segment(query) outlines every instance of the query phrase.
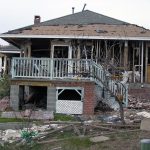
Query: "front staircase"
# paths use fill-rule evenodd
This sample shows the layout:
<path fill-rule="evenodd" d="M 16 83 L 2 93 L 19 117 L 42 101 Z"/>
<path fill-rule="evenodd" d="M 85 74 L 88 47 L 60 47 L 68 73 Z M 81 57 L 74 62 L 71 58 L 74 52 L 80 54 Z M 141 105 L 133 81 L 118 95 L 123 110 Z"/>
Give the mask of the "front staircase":
<path fill-rule="evenodd" d="M 96 94 L 99 99 L 100 100 L 105 103 L 113 109 L 115 110 L 119 109 L 119 105 L 117 101 L 116 102 L 116 97 L 118 100 L 121 96 L 122 98 L 122 102 L 126 107 L 128 104 L 128 88 L 127 84 L 123 84 L 120 80 L 112 78 L 112 74 L 107 71 L 104 67 L 99 64 L 97 64 L 94 62 L 92 62 L 93 69 L 92 72 L 93 80 L 95 81 L 96 85 Z"/>

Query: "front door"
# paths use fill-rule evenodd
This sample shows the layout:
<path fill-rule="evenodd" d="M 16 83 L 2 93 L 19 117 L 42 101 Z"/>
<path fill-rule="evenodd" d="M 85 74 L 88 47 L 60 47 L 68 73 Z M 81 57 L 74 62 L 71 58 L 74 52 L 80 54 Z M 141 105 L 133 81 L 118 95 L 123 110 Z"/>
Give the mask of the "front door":
<path fill-rule="evenodd" d="M 72 50 L 69 45 L 65 45 L 59 46 L 55 45 L 53 48 L 53 57 L 51 58 L 54 58 L 54 77 L 57 78 L 64 78 L 70 76 L 72 72 L 72 60 L 71 62 L 72 56 Z"/>
<path fill-rule="evenodd" d="M 69 46 L 54 46 L 54 58 L 68 58 L 68 53 L 69 55 L 68 50 L 69 52 Z"/>

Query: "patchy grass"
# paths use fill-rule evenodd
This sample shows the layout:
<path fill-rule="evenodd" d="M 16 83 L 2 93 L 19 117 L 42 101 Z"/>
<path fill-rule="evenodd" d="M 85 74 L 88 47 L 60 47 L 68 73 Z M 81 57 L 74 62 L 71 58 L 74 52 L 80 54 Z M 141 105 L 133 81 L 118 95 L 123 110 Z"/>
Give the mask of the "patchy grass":
<path fill-rule="evenodd" d="M 57 121 L 75 121 L 75 118 L 74 117 L 70 115 L 58 114 L 54 114 L 54 120 Z"/>
<path fill-rule="evenodd" d="M 68 131 L 64 131 L 66 132 L 60 132 L 56 134 L 56 138 L 60 139 L 65 138 L 69 138 L 75 136 L 76 136 L 74 132 Z"/>
<path fill-rule="evenodd" d="M 42 122 L 39 120 L 35 120 L 34 118 L 34 120 L 26 118 L 1 118 L 0 116 L 0 123 L 14 122 L 33 122 L 37 124 L 41 124 Z"/>
<path fill-rule="evenodd" d="M 90 147 L 91 147 L 92 143 L 89 139 L 90 138 L 81 138 L 75 137 L 77 138 L 71 138 L 65 142 L 65 143 L 62 147 L 63 150 L 79 150 L 86 149 Z"/>
<path fill-rule="evenodd" d="M 68 139 L 63 141 L 50 143 L 46 144 L 41 144 L 33 143 L 29 145 L 25 145 L 9 144 L 5 144 L 5 146 L 4 147 L 0 147 L 0 150 L 51 150 L 55 149 L 62 150 L 126 150 L 139 150 L 140 148 L 140 140 L 144 138 L 149 138 L 150 136 L 150 132 L 141 132 L 143 131 L 124 133 L 119 133 L 108 135 L 106 136 L 110 137 L 110 140 L 108 141 L 103 142 L 95 143 L 90 142 L 89 138 L 83 137 L 84 138 L 77 137 L 73 137 L 72 134 L 67 131 L 65 131 L 56 137 L 61 138 L 70 138 Z M 56 136 L 52 137 L 50 137 L 49 140 L 55 139 Z M 59 148 L 60 147 L 62 148 Z"/>
<path fill-rule="evenodd" d="M 23 119 L 15 118 L 0 118 L 0 123 L 15 122 L 23 122 L 24 120 Z"/>

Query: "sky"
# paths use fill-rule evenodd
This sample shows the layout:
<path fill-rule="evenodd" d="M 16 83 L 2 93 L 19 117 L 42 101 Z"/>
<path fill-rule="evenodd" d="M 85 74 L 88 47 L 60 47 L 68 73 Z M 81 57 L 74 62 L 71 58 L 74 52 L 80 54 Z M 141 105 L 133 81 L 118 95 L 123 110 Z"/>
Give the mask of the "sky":
<path fill-rule="evenodd" d="M 2 33 L 15 29 L 29 25 L 33 24 L 34 16 L 36 15 L 40 15 L 41 17 L 41 21 L 44 21 L 71 14 L 72 12 L 72 7 L 75 7 L 75 12 L 79 12 L 82 11 L 84 4 L 86 4 L 85 10 L 90 10 L 101 14 L 121 20 L 129 23 L 134 24 L 145 27 L 145 28 L 150 29 L 150 16 L 149 18 L 150 12 L 150 0 L 0 0 L 0 33 Z M 2 40 L 0 40 L 0 45 L 7 45 L 7 43 Z"/>

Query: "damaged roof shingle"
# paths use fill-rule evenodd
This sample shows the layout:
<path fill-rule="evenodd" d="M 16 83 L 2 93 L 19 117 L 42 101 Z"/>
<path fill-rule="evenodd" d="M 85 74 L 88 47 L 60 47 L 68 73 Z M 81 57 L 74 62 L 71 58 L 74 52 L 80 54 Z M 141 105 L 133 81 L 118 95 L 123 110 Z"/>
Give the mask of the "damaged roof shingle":
<path fill-rule="evenodd" d="M 116 19 L 99 14 L 88 10 L 85 10 L 85 11 L 73 14 L 58 18 L 43 22 L 42 22 L 37 25 L 33 25 L 22 28 L 7 32 L 6 34 L 13 34 L 32 35 L 72 35 L 77 36 L 81 35 L 88 36 L 117 36 L 144 37 L 150 37 L 150 30 L 146 29 L 142 27 L 124 22 Z"/>

